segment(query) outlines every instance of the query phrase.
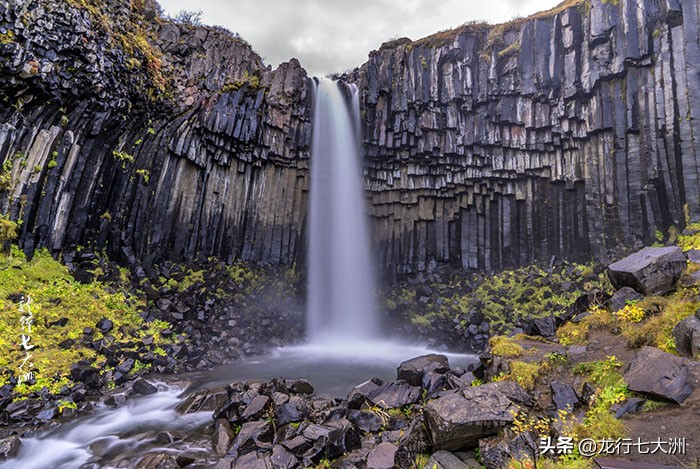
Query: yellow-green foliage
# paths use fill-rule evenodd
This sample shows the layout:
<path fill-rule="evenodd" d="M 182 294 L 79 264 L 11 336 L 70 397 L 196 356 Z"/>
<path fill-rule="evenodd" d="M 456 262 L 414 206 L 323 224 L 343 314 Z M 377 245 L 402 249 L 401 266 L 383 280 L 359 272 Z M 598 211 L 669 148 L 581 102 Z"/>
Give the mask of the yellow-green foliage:
<path fill-rule="evenodd" d="M 221 90 L 222 93 L 229 93 L 237 90 L 246 86 L 252 90 L 257 90 L 261 85 L 260 76 L 256 73 L 251 74 L 248 70 L 245 70 L 243 76 L 239 79 L 235 80 L 224 85 Z"/>
<path fill-rule="evenodd" d="M 636 304 L 641 308 L 647 311 L 648 319 L 640 323 L 622 329 L 622 336 L 626 339 L 628 346 L 637 347 L 645 345 L 654 346 L 671 353 L 675 353 L 675 344 L 672 333 L 673 329 L 680 321 L 693 314 L 700 306 L 692 292 L 680 291 L 670 296 L 664 297 L 648 297 Z"/>
<path fill-rule="evenodd" d="M 4 45 L 12 43 L 15 41 L 15 36 L 13 31 L 9 30 L 8 31 L 4 33 L 0 33 L 0 45 Z"/>
<path fill-rule="evenodd" d="M 506 271 L 484 279 L 471 295 L 454 298 L 451 303 L 454 308 L 469 309 L 475 306 L 485 315 L 495 330 L 499 332 L 509 329 L 508 325 L 525 318 L 541 317 L 564 311 L 576 298 L 580 293 L 594 289 L 607 290 L 609 285 L 607 277 L 603 274 L 595 276 L 592 266 L 566 264 L 550 272 L 534 265 L 511 271 Z M 559 286 L 567 281 L 573 282 L 572 290 L 564 291 Z"/>
<path fill-rule="evenodd" d="M 413 325 L 417 327 L 424 328 L 429 328 L 431 325 L 431 320 L 426 317 L 414 314 L 415 315 L 411 315 L 410 320 Z"/>
<path fill-rule="evenodd" d="M 29 386 L 25 383 L 15 389 L 22 394 L 38 390 L 45 386 L 53 393 L 57 393 L 63 385 L 69 384 L 69 366 L 82 358 L 96 359 L 96 352 L 77 343 L 65 351 L 57 345 L 67 339 L 80 339 L 86 326 L 95 329 L 95 325 L 101 318 L 109 318 L 115 326 L 110 333 L 120 342 L 149 335 L 137 310 L 143 305 L 143 300 L 121 292 L 116 292 L 99 282 L 84 284 L 74 281 L 64 266 L 54 260 L 46 250 L 37 251 L 31 261 L 27 261 L 23 253 L 13 245 L 11 256 L 0 256 L 0 349 L 4 351 L 0 356 L 0 384 L 6 382 L 10 370 L 17 375 L 19 367 L 26 355 L 21 346 L 20 335 L 24 333 L 30 337 L 29 345 L 35 346 L 31 351 L 36 384 Z M 30 297 L 33 320 L 30 331 L 23 331 L 20 320 L 22 316 L 18 304 L 10 300 L 10 296 L 19 294 Z M 68 318 L 66 326 L 50 325 L 62 318 Z M 96 364 L 99 368 L 102 362 L 98 359 Z M 30 371 L 26 365 L 22 372 Z M 157 343 L 161 338 L 156 335 Z M 95 332 L 97 338 L 101 332 Z"/>
<path fill-rule="evenodd" d="M 642 321 L 645 316 L 645 312 L 642 308 L 637 305 L 637 302 L 628 302 L 624 308 L 614 313 L 613 313 L 615 317 L 623 321 L 634 323 L 638 323 Z"/>
<path fill-rule="evenodd" d="M 538 376 L 540 375 L 541 367 L 540 363 L 531 363 L 520 361 L 511 361 L 509 364 L 510 371 L 506 374 L 499 375 L 495 380 L 496 381 L 510 380 L 516 382 L 526 390 L 533 390 Z"/>
<path fill-rule="evenodd" d="M 489 341 L 491 348 L 492 355 L 509 358 L 519 357 L 523 355 L 524 351 L 523 347 L 512 338 L 504 336 L 494 336 Z"/>
<path fill-rule="evenodd" d="M 575 432 L 578 438 L 591 438 L 596 439 L 610 438 L 614 439 L 624 437 L 626 432 L 624 426 L 620 420 L 615 418 L 610 409 L 612 405 L 620 403 L 631 396 L 620 370 L 622 363 L 614 356 L 608 356 L 606 360 L 602 361 L 580 363 L 574 367 L 573 372 L 584 376 L 591 381 L 598 385 L 599 389 L 594 396 L 593 401 L 584 419 L 583 424 L 576 427 Z"/>
<path fill-rule="evenodd" d="M 590 330 L 611 329 L 618 321 L 608 309 L 600 306 L 594 306 L 589 310 L 589 314 L 577 323 L 570 322 L 566 323 L 556 331 L 557 336 L 562 345 L 586 344 Z"/>
<path fill-rule="evenodd" d="M 0 249 L 5 242 L 15 240 L 18 234 L 18 225 L 4 216 L 0 214 Z"/>
<path fill-rule="evenodd" d="M 696 249 L 700 249 L 700 223 L 694 223 L 689 225 L 686 229 L 687 234 L 682 234 L 677 237 L 676 243 L 683 251 L 687 251 Z"/>

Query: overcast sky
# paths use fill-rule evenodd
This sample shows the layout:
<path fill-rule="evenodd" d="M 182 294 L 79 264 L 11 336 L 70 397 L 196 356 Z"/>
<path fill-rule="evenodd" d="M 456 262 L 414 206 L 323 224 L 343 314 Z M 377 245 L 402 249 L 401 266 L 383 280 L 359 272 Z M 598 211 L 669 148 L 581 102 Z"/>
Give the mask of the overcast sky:
<path fill-rule="evenodd" d="M 201 10 L 203 23 L 213 25 L 220 25 L 240 34 L 266 62 L 274 67 L 295 56 L 310 75 L 322 75 L 351 69 L 365 62 L 370 51 L 376 49 L 387 40 L 404 36 L 415 40 L 441 30 L 457 26 L 471 20 L 485 20 L 495 24 L 520 16 L 524 16 L 556 6 L 562 0 L 300 0 L 168 0 L 159 0 L 167 14 L 174 15 L 181 10 Z"/>

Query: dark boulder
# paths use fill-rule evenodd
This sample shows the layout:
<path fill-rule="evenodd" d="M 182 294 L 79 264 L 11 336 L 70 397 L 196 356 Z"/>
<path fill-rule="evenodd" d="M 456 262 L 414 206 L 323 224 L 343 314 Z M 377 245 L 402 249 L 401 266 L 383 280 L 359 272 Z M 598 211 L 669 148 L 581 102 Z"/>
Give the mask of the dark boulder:
<path fill-rule="evenodd" d="M 437 354 L 430 354 L 410 359 L 403 362 L 397 367 L 397 380 L 404 380 L 411 385 L 416 386 L 421 386 L 422 381 L 425 374 L 430 371 L 441 373 L 446 373 L 449 369 L 449 363 L 446 356 Z"/>
<path fill-rule="evenodd" d="M 539 451 L 537 441 L 537 436 L 528 432 L 524 432 L 512 438 L 506 437 L 496 437 L 483 439 L 479 441 L 479 447 L 482 464 L 488 469 L 501 469 L 509 466 L 510 460 L 526 460 L 535 461 Z"/>
<path fill-rule="evenodd" d="M 241 415 L 241 419 L 245 421 L 254 420 L 261 418 L 265 412 L 270 402 L 270 397 L 260 394 L 253 398 L 243 411 Z"/>
<path fill-rule="evenodd" d="M 646 401 L 645 399 L 635 398 L 629 398 L 622 403 L 617 405 L 616 409 L 614 405 L 612 410 L 615 411 L 615 417 L 619 419 L 628 414 L 632 413 L 636 413 L 641 411 Z"/>
<path fill-rule="evenodd" d="M 440 450 L 431 455 L 425 467 L 431 469 L 470 469 L 467 465 L 455 455 L 448 451 Z"/>
<path fill-rule="evenodd" d="M 178 404 L 176 408 L 181 413 L 186 414 L 204 411 L 214 411 L 222 407 L 226 402 L 228 398 L 228 392 L 223 388 L 214 388 L 196 392 L 191 394 L 183 401 Z"/>
<path fill-rule="evenodd" d="M 634 289 L 628 286 L 623 286 L 611 296 L 607 303 L 613 313 L 618 311 L 624 308 L 628 302 L 641 300 L 644 297 Z"/>
<path fill-rule="evenodd" d="M 289 451 L 285 447 L 280 445 L 276 445 L 273 449 L 270 458 L 270 460 L 274 468 L 275 469 L 292 469 L 298 466 L 298 461 L 296 457 Z"/>
<path fill-rule="evenodd" d="M 304 394 L 309 395 L 313 394 L 314 390 L 313 386 L 307 381 L 302 379 L 297 380 L 287 381 L 287 386 L 290 392 L 297 394 Z"/>
<path fill-rule="evenodd" d="M 499 430 L 513 422 L 513 414 L 518 411 L 518 406 L 508 397 L 506 392 L 501 389 L 506 382 L 496 382 L 467 389 L 460 393 L 449 394 L 429 402 L 425 405 L 424 414 L 435 449 L 456 450 L 476 445 L 481 438 L 497 434 Z"/>
<path fill-rule="evenodd" d="M 647 247 L 619 261 L 608 266 L 608 275 L 614 287 L 620 289 L 625 286 L 631 287 L 643 295 L 663 294 L 673 290 L 674 286 L 686 267 L 686 258 L 681 249 L 675 246 L 661 248 Z"/>
<path fill-rule="evenodd" d="M 353 409 L 348 410 L 348 419 L 360 432 L 371 433 L 378 432 L 386 423 L 380 416 L 373 412 Z"/>
<path fill-rule="evenodd" d="M 228 422 L 224 419 L 216 419 L 215 428 L 213 438 L 213 445 L 216 452 L 219 456 L 223 456 L 227 454 L 232 445 L 235 435 L 233 430 Z"/>
<path fill-rule="evenodd" d="M 552 393 L 552 399 L 557 409 L 569 412 L 573 412 L 576 406 L 580 404 L 579 398 L 572 386 L 566 383 L 556 382 L 552 382 L 550 385 Z"/>
<path fill-rule="evenodd" d="M 22 443 L 19 437 L 13 436 L 0 440 L 0 461 L 13 458 L 18 454 L 22 446 Z"/>
<path fill-rule="evenodd" d="M 630 390 L 659 399 L 670 401 L 680 404 L 694 391 L 696 385 L 690 368 L 694 364 L 687 359 L 666 353 L 658 349 L 646 346 L 640 349 L 637 353 L 624 377 Z"/>
<path fill-rule="evenodd" d="M 700 348 L 698 348 L 700 340 L 700 319 L 694 315 L 688 317 L 676 325 L 672 332 L 675 342 L 677 352 L 681 355 L 687 357 L 692 357 L 696 358 L 700 356 Z"/>
<path fill-rule="evenodd" d="M 367 469 L 391 469 L 396 467 L 395 460 L 398 447 L 391 443 L 387 442 L 383 442 L 372 448 L 367 457 Z"/>
<path fill-rule="evenodd" d="M 113 323 L 110 319 L 104 318 L 97 323 L 95 327 L 103 333 L 105 334 L 109 332 L 113 329 Z"/>
<path fill-rule="evenodd" d="M 149 382 L 142 378 L 138 378 L 133 382 L 132 387 L 134 393 L 142 395 L 148 395 L 153 394 L 158 392 L 158 388 Z"/>
<path fill-rule="evenodd" d="M 275 412 L 275 417 L 277 424 L 281 426 L 293 422 L 299 422 L 305 419 L 309 413 L 307 404 L 304 400 L 297 396 L 291 396 L 288 401 L 276 407 Z"/>
<path fill-rule="evenodd" d="M 236 455 L 242 455 L 247 453 L 254 452 L 260 449 L 268 449 L 272 447 L 273 433 L 271 426 L 266 421 L 253 421 L 244 423 L 235 438 L 229 454 Z"/>
<path fill-rule="evenodd" d="M 140 460 L 137 467 L 145 469 L 181 469 L 175 457 L 164 453 L 149 453 Z"/>
<path fill-rule="evenodd" d="M 367 398 L 375 405 L 385 409 L 396 408 L 417 402 L 421 395 L 421 387 L 413 386 L 402 380 L 395 382 L 389 383 L 369 392 Z"/>
<path fill-rule="evenodd" d="M 347 398 L 348 404 L 348 408 L 353 409 L 358 409 L 362 407 L 362 405 L 366 403 L 368 399 L 368 394 L 378 389 L 379 387 L 384 385 L 384 382 L 378 378 L 373 378 L 368 380 L 353 388 Z"/>

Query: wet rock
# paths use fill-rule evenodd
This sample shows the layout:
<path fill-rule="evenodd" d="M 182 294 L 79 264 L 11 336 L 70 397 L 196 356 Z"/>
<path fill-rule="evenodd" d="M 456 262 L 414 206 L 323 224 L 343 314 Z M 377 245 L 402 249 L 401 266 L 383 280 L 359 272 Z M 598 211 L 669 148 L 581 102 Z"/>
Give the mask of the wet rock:
<path fill-rule="evenodd" d="M 550 386 L 552 393 L 552 399 L 558 410 L 573 412 L 580 402 L 576 393 L 572 386 L 566 383 L 558 382 L 552 382 Z"/>
<path fill-rule="evenodd" d="M 288 401 L 276 407 L 275 412 L 275 417 L 277 424 L 281 426 L 293 422 L 299 422 L 305 419 L 308 415 L 308 407 L 303 399 L 297 396 L 290 396 Z"/>
<path fill-rule="evenodd" d="M 287 383 L 290 392 L 297 394 L 304 394 L 309 395 L 313 394 L 314 390 L 313 386 L 307 381 L 302 379 L 294 380 Z"/>
<path fill-rule="evenodd" d="M 0 440 L 0 461 L 2 461 L 16 457 L 22 447 L 22 443 L 19 437 L 13 436 Z"/>
<path fill-rule="evenodd" d="M 374 447 L 370 452 L 367 458 L 367 469 L 391 469 L 395 467 L 395 456 L 398 449 L 393 443 L 383 442 Z"/>
<path fill-rule="evenodd" d="M 672 332 L 676 346 L 676 350 L 681 356 L 696 358 L 700 357 L 700 348 L 697 347 L 698 338 L 700 338 L 700 319 L 694 315 L 686 318 L 676 325 Z"/>
<path fill-rule="evenodd" d="M 176 410 L 184 414 L 193 413 L 203 411 L 215 411 L 224 405 L 228 398 L 228 392 L 223 388 L 215 388 L 199 391 L 189 395 L 186 399 L 177 405 Z"/>
<path fill-rule="evenodd" d="M 618 311 L 624 308 L 628 302 L 638 301 L 644 298 L 636 290 L 628 286 L 624 286 L 617 291 L 616 291 L 608 301 L 608 305 L 613 313 Z"/>
<path fill-rule="evenodd" d="M 233 430 L 228 422 L 224 419 L 216 419 L 213 441 L 214 449 L 219 456 L 223 456 L 227 454 L 232 445 L 235 435 Z"/>
<path fill-rule="evenodd" d="M 142 395 L 148 395 L 153 394 L 158 392 L 158 388 L 149 382 L 142 378 L 138 378 L 133 382 L 132 387 L 134 393 Z"/>
<path fill-rule="evenodd" d="M 366 433 L 371 433 L 378 432 L 385 425 L 385 421 L 380 416 L 373 412 L 350 409 L 348 412 L 348 420 L 359 430 Z"/>
<path fill-rule="evenodd" d="M 161 453 L 149 453 L 143 458 L 139 462 L 138 467 L 145 469 L 180 469 L 179 465 L 174 457 L 170 455 Z"/>
<path fill-rule="evenodd" d="M 456 450 L 476 445 L 479 439 L 494 434 L 513 421 L 513 413 L 518 411 L 518 406 L 500 389 L 505 382 L 497 382 L 468 389 L 460 393 L 449 394 L 429 402 L 425 405 L 424 413 L 431 438 L 436 449 Z"/>
<path fill-rule="evenodd" d="M 461 460 L 451 452 L 440 450 L 431 455 L 425 467 L 432 469 L 469 469 L 469 467 Z"/>
<path fill-rule="evenodd" d="M 273 449 L 270 458 L 271 463 L 275 469 L 292 469 L 298 466 L 298 461 L 296 457 L 284 447 L 280 445 L 276 445 Z"/>
<path fill-rule="evenodd" d="M 353 409 L 359 409 L 367 402 L 369 393 L 377 390 L 379 387 L 384 385 L 383 381 L 377 378 L 373 378 L 368 380 L 353 388 L 349 394 L 347 399 L 348 403 L 348 408 Z"/>
<path fill-rule="evenodd" d="M 686 257 L 678 246 L 658 248 L 648 247 L 619 261 L 608 266 L 608 274 L 614 287 L 619 289 L 625 286 L 631 287 L 643 295 L 663 294 L 672 290 L 686 267 Z"/>
<path fill-rule="evenodd" d="M 245 422 L 236 436 L 233 444 L 228 454 L 237 455 L 241 455 L 261 449 L 268 449 L 272 447 L 273 432 L 271 427 L 267 422 L 261 421 Z"/>
<path fill-rule="evenodd" d="M 687 359 L 666 353 L 656 348 L 646 346 L 637 351 L 636 357 L 632 361 L 628 370 L 624 375 L 629 390 L 660 399 L 670 401 L 680 404 L 692 393 L 696 385 L 690 369 L 693 364 Z"/>
<path fill-rule="evenodd" d="M 273 465 L 270 456 L 266 454 L 258 454 L 254 452 L 249 452 L 239 457 L 232 466 L 232 469 L 273 469 Z"/>
<path fill-rule="evenodd" d="M 57 417 L 60 413 L 57 407 L 51 406 L 43 410 L 38 413 L 36 417 L 40 422 L 47 422 Z"/>
<path fill-rule="evenodd" d="M 585 382 L 582 387 L 581 394 L 581 401 L 586 405 L 590 405 L 592 401 L 593 397 L 597 391 L 597 387 L 593 384 L 589 382 Z"/>
<path fill-rule="evenodd" d="M 38 399 L 31 399 L 31 398 L 13 402 L 8 405 L 2 413 L 6 415 L 12 420 L 21 421 L 29 421 L 33 419 L 35 415 L 43 406 L 43 402 Z"/>
<path fill-rule="evenodd" d="M 397 381 L 379 387 L 369 392 L 367 397 L 373 404 L 385 409 L 396 408 L 417 402 L 421 395 L 421 388 L 416 386 L 412 386 L 404 381 Z"/>
<path fill-rule="evenodd" d="M 409 384 L 415 386 L 421 386 L 423 377 L 427 372 L 446 373 L 449 369 L 449 363 L 447 357 L 443 355 L 434 354 L 430 354 L 410 359 L 403 362 L 397 367 L 397 380 L 404 380 Z"/>
<path fill-rule="evenodd" d="M 268 405 L 270 402 L 270 398 L 265 395 L 256 395 L 253 399 L 245 408 L 241 415 L 241 419 L 245 421 L 250 420 L 257 419 L 261 418 L 266 410 Z"/>

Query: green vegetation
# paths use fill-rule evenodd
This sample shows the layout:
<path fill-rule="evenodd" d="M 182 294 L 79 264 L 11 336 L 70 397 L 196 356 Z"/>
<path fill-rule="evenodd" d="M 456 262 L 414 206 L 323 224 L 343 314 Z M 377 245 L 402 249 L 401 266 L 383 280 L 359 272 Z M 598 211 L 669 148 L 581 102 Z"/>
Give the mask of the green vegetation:
<path fill-rule="evenodd" d="M 0 248 L 4 253 L 5 249 L 5 244 L 12 241 L 16 239 L 18 235 L 18 224 L 10 220 L 6 217 L 0 214 Z"/>
<path fill-rule="evenodd" d="M 139 169 L 135 171 L 137 175 L 138 175 L 142 178 L 143 184 L 148 185 L 150 178 L 150 171 L 146 169 Z"/>
<path fill-rule="evenodd" d="M 258 90 L 261 86 L 261 80 L 258 72 L 251 73 L 247 70 L 245 70 L 241 78 L 228 83 L 223 86 L 220 93 L 230 93 L 238 90 L 244 87 L 250 90 Z"/>
<path fill-rule="evenodd" d="M 700 249 L 700 223 L 694 223 L 688 225 L 684 233 L 687 234 L 680 234 L 677 239 L 676 243 L 682 250 L 686 252 L 690 250 Z"/>
<path fill-rule="evenodd" d="M 532 363 L 514 360 L 509 363 L 509 367 L 510 369 L 508 373 L 502 374 L 495 378 L 494 381 L 501 381 L 505 380 L 510 381 L 515 381 L 526 390 L 530 391 L 534 389 L 537 379 L 540 375 L 542 366 L 538 363 Z"/>
<path fill-rule="evenodd" d="M 131 154 L 114 149 L 112 153 L 113 157 L 125 163 L 132 163 L 136 160 L 134 158 Z"/>
<path fill-rule="evenodd" d="M 53 394 L 58 393 L 63 386 L 70 385 L 70 365 L 82 359 L 90 360 L 99 370 L 104 370 L 105 358 L 81 340 L 85 328 L 95 329 L 95 324 L 103 318 L 109 318 L 114 324 L 113 330 L 106 334 L 122 343 L 121 351 L 136 350 L 135 340 L 151 335 L 155 338 L 153 347 L 160 347 L 166 343 L 159 332 L 171 325 L 162 321 L 147 323 L 140 317 L 139 310 L 144 304 L 144 299 L 123 292 L 125 288 L 116 289 L 99 281 L 88 284 L 79 283 L 72 278 L 67 269 L 44 250 L 37 251 L 31 261 L 27 260 L 22 252 L 13 245 L 11 255 L 0 255 L 0 348 L 9 352 L 0 356 L 0 385 L 6 383 L 11 373 L 17 376 L 19 368 L 26 355 L 20 344 L 20 336 L 23 332 L 20 320 L 22 313 L 17 302 L 22 296 L 31 298 L 31 310 L 33 317 L 29 342 L 33 347 L 31 360 L 37 383 L 31 385 L 24 383 L 14 389 L 21 395 L 38 391 L 45 387 Z M 135 365 L 135 372 L 146 367 L 142 363 L 140 368 Z M 95 331 L 95 339 L 103 334 Z M 67 346 L 66 339 L 72 340 Z"/>
<path fill-rule="evenodd" d="M 513 358 L 522 356 L 524 352 L 524 348 L 512 338 L 501 336 L 494 336 L 489 341 L 491 348 L 491 353 L 496 356 L 507 358 Z"/>

